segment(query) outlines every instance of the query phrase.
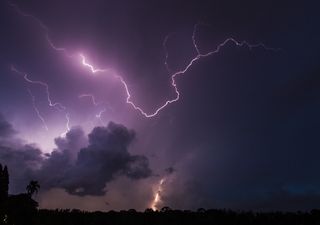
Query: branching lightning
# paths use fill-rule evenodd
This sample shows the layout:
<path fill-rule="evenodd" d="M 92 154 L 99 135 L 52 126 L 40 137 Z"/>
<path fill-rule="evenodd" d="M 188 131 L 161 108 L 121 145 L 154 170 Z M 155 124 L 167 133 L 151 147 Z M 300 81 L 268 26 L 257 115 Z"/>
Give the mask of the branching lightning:
<path fill-rule="evenodd" d="M 25 81 L 32 84 L 36 84 L 41 86 L 45 88 L 46 95 L 47 97 L 48 105 L 55 108 L 59 111 L 63 111 L 66 110 L 66 107 L 60 103 L 58 102 L 53 102 L 51 99 L 51 97 L 48 84 L 44 82 L 35 80 L 32 80 L 29 78 L 27 73 L 24 73 L 18 70 L 12 65 L 10 70 L 18 74 L 22 75 Z"/>
<path fill-rule="evenodd" d="M 92 105 L 96 107 L 103 104 L 104 105 L 106 106 L 96 114 L 95 117 L 99 120 L 101 124 L 105 126 L 105 124 L 103 120 L 102 119 L 102 114 L 106 112 L 107 110 L 107 108 L 112 111 L 114 110 L 106 103 L 104 102 L 97 101 L 94 95 L 92 94 L 82 94 L 77 97 L 82 98 L 89 98 L 91 101 Z"/>
<path fill-rule="evenodd" d="M 45 38 L 51 48 L 55 50 L 63 53 L 70 58 L 75 56 L 68 52 L 66 48 L 59 47 L 58 48 L 50 38 L 49 33 L 49 29 L 40 19 L 35 16 L 31 14 L 29 14 L 20 9 L 18 5 L 13 3 L 12 2 L 8 0 L 8 4 L 18 13 L 22 16 L 25 17 L 30 18 L 38 24 L 45 33 Z"/>
<path fill-rule="evenodd" d="M 124 80 L 120 75 L 114 74 L 115 77 L 118 78 L 123 85 L 127 94 L 126 103 L 132 105 L 133 108 L 138 111 L 147 118 L 150 118 L 155 116 L 168 105 L 175 102 L 179 100 L 180 96 L 180 92 L 179 91 L 175 80 L 177 76 L 185 74 L 191 67 L 195 63 L 202 58 L 208 57 L 214 54 L 219 53 L 222 48 L 229 43 L 232 43 L 237 46 L 242 47 L 244 46 L 249 48 L 249 49 L 261 47 L 267 50 L 278 51 L 279 49 L 270 48 L 261 43 L 255 44 L 250 44 L 245 41 L 240 42 L 232 38 L 228 38 L 217 46 L 215 49 L 206 53 L 201 53 L 198 47 L 196 40 L 196 34 L 197 28 L 200 24 L 195 24 L 192 37 L 193 45 L 197 53 L 197 55 L 189 61 L 189 62 L 183 69 L 176 72 L 171 75 L 171 85 L 174 89 L 175 93 L 175 97 L 166 101 L 161 105 L 157 108 L 156 108 L 154 112 L 150 113 L 145 112 L 141 107 L 135 105 L 135 104 L 131 99 L 131 95 L 127 84 Z M 110 69 L 104 69 L 96 68 L 91 64 L 87 62 L 87 60 L 83 54 L 80 55 L 83 66 L 88 67 L 93 74 L 97 73 L 110 71 Z M 168 56 L 168 52 L 166 46 L 167 41 L 169 36 L 166 36 L 163 43 L 164 48 L 166 53 L 165 56 L 165 65 L 169 73 L 170 69 L 167 62 Z"/>
<path fill-rule="evenodd" d="M 271 48 L 262 43 L 252 44 L 246 41 L 239 41 L 232 37 L 227 38 L 219 44 L 213 49 L 207 52 L 202 52 L 197 41 L 197 37 L 198 27 L 203 24 L 197 24 L 193 27 L 193 31 L 191 36 L 192 42 L 192 47 L 194 48 L 195 54 L 180 70 L 174 71 L 170 68 L 168 61 L 169 57 L 169 52 L 167 46 L 170 36 L 171 35 L 166 35 L 162 44 L 165 53 L 164 58 L 164 65 L 170 77 L 170 84 L 174 91 L 174 96 L 166 100 L 160 104 L 151 112 L 147 112 L 133 101 L 129 87 L 124 78 L 114 68 L 98 68 L 82 53 L 70 53 L 65 47 L 58 47 L 50 37 L 50 30 L 41 20 L 36 17 L 21 10 L 18 5 L 9 2 L 9 4 L 19 15 L 32 19 L 41 28 L 44 33 L 45 39 L 51 49 L 60 53 L 67 57 L 76 59 L 83 68 L 87 69 L 92 75 L 105 74 L 112 76 L 120 81 L 124 89 L 126 96 L 125 102 L 131 106 L 135 110 L 139 112 L 143 116 L 147 118 L 155 117 L 168 106 L 173 103 L 179 101 L 181 95 L 176 82 L 176 78 L 183 75 L 189 71 L 191 67 L 202 59 L 208 57 L 218 54 L 223 48 L 229 44 L 231 44 L 237 47 L 245 47 L 251 50 L 255 48 L 261 48 L 267 51 L 279 51 L 280 49 Z M 61 135 L 61 137 L 65 137 L 70 130 L 70 115 L 66 111 L 66 107 L 58 102 L 53 102 L 50 95 L 48 83 L 43 82 L 30 79 L 27 74 L 21 72 L 12 66 L 10 70 L 23 76 L 25 81 L 31 84 L 40 85 L 45 88 L 48 103 L 49 107 L 53 107 L 58 110 L 66 112 L 65 116 L 66 120 L 66 130 Z M 164 176 L 159 182 L 155 191 L 153 200 L 150 206 L 153 210 L 158 210 L 158 206 L 161 201 L 161 195 L 166 178 Z M 33 107 L 38 117 L 42 122 L 44 127 L 48 130 L 48 127 L 44 119 L 36 105 L 35 97 L 29 89 L 27 89 L 32 99 Z M 89 97 L 94 107 L 96 107 L 101 104 L 101 102 L 97 102 L 93 94 L 80 94 L 79 99 Z M 95 116 L 104 126 L 105 124 L 102 119 L 102 115 L 106 112 L 106 108 L 102 108 Z"/>
<path fill-rule="evenodd" d="M 82 94 L 77 97 L 82 98 L 90 98 L 92 103 L 94 106 L 99 106 L 97 105 L 101 104 L 101 102 L 97 102 L 94 95 L 92 94 Z"/>
<path fill-rule="evenodd" d="M 27 89 L 30 96 L 32 100 L 33 107 L 36 113 L 38 118 L 39 118 L 42 123 L 44 127 L 47 131 L 49 130 L 44 118 L 43 117 L 40 112 L 36 105 L 35 97 L 32 93 L 30 89 L 29 88 Z"/>
<path fill-rule="evenodd" d="M 165 59 L 164 64 L 167 70 L 170 74 L 171 85 L 174 90 L 175 94 L 173 98 L 167 100 L 162 104 L 156 108 L 153 112 L 149 113 L 144 111 L 141 107 L 136 105 L 131 99 L 131 95 L 128 86 L 123 77 L 116 73 L 114 69 L 106 68 L 102 69 L 100 68 L 96 68 L 93 64 L 89 63 L 85 55 L 81 53 L 78 56 L 82 65 L 89 70 L 92 74 L 101 73 L 110 73 L 121 82 L 125 90 L 126 94 L 126 103 L 132 106 L 136 110 L 141 113 L 144 117 L 149 118 L 157 116 L 159 112 L 168 106 L 168 105 L 177 101 L 180 99 L 180 93 L 177 86 L 176 81 L 177 76 L 185 74 L 192 66 L 194 64 L 203 58 L 211 56 L 219 53 L 221 49 L 229 43 L 231 43 L 239 47 L 248 47 L 251 51 L 251 49 L 260 47 L 266 50 L 278 51 L 279 49 L 270 48 L 266 46 L 262 43 L 254 44 L 250 44 L 245 41 L 238 41 L 232 37 L 228 38 L 221 43 L 214 49 L 206 53 L 202 53 L 199 48 L 196 39 L 196 35 L 199 24 L 195 24 L 192 35 L 192 40 L 193 46 L 197 54 L 187 63 L 185 67 L 178 71 L 172 73 L 167 61 L 169 56 L 166 44 L 169 38 L 169 35 L 166 36 L 164 40 L 163 45 L 165 52 Z M 44 30 L 46 39 L 51 48 L 57 51 L 61 52 L 68 57 L 76 57 L 78 54 L 70 54 L 65 48 L 57 47 L 51 39 L 50 39 L 48 27 L 44 25 L 44 23 L 36 17 L 32 15 L 28 14 L 24 12 L 15 4 L 9 3 L 19 14 L 25 17 L 29 17 L 38 23 L 40 27 Z"/>
<path fill-rule="evenodd" d="M 95 68 L 94 66 L 87 62 L 87 60 L 85 56 L 83 55 L 85 54 L 80 53 L 79 56 L 81 60 L 82 65 L 85 67 L 89 68 L 89 69 L 92 74 L 101 73 L 105 73 L 109 72 L 111 73 L 115 73 L 115 71 L 111 69 L 103 69 Z"/>
<path fill-rule="evenodd" d="M 100 121 L 103 126 L 105 126 L 105 124 L 103 120 L 102 119 L 102 114 L 106 112 L 106 108 L 105 108 L 102 110 L 97 114 L 96 113 L 96 118 Z"/>
<path fill-rule="evenodd" d="M 66 108 L 62 103 L 58 102 L 54 102 L 52 101 L 49 89 L 49 85 L 46 83 L 42 81 L 33 80 L 29 78 L 27 73 L 22 72 L 17 69 L 12 65 L 11 66 L 11 71 L 12 71 L 22 76 L 23 76 L 24 80 L 28 83 L 36 85 L 39 85 L 45 88 L 46 98 L 47 98 L 48 106 L 52 107 L 56 109 L 61 112 L 61 111 L 65 112 L 66 110 Z M 35 97 L 32 93 L 30 89 L 28 89 L 28 92 L 32 99 L 33 107 L 38 117 L 42 122 L 46 130 L 49 130 L 44 118 L 41 114 L 37 106 L 36 107 L 36 102 Z M 66 118 L 66 130 L 65 132 L 60 135 L 63 136 L 70 130 L 69 124 L 70 118 L 68 113 L 67 112 L 65 116 Z"/>

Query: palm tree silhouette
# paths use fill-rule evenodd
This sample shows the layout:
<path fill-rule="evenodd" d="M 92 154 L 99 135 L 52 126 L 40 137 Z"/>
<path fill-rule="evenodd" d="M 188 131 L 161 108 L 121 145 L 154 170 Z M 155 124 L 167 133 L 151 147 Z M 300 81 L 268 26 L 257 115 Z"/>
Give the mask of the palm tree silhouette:
<path fill-rule="evenodd" d="M 31 180 L 29 184 L 28 184 L 26 188 L 27 194 L 31 197 L 34 193 L 38 193 L 39 188 L 40 190 L 40 186 L 38 182 L 39 181 Z"/>

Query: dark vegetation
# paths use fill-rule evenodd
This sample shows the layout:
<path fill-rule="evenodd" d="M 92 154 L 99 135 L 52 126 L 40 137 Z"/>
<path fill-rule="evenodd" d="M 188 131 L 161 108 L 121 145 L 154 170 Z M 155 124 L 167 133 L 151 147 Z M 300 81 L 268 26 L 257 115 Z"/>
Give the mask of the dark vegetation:
<path fill-rule="evenodd" d="M 0 224 L 17 224 L 15 225 L 23 224 L 30 225 L 36 223 L 35 219 L 38 211 L 37 212 L 38 203 L 32 199 L 32 195 L 37 192 L 40 187 L 37 181 L 31 181 L 29 185 L 26 188 L 26 193 L 22 193 L 17 195 L 8 195 L 9 181 L 9 177 L 8 170 L 5 165 L 4 169 L 0 163 Z"/>
<path fill-rule="evenodd" d="M 117 212 L 113 211 L 105 212 L 88 212 L 77 210 L 65 210 L 59 209 L 55 210 L 37 209 L 38 203 L 32 199 L 33 194 L 37 193 L 40 186 L 37 181 L 31 181 L 26 188 L 26 193 L 15 195 L 8 195 L 9 174 L 6 166 L 3 168 L 0 163 L 0 224 L 21 225 L 131 225 L 182 225 L 186 224 L 195 225 L 209 224 L 216 225 L 305 225 L 320 225 L 320 210 L 313 210 L 309 212 L 270 212 L 266 213 L 250 212 L 237 212 L 229 210 L 216 210 L 212 209 L 206 210 L 201 208 L 196 211 L 180 210 L 174 210 L 168 207 L 164 207 L 158 211 L 154 211 L 151 209 L 147 209 L 143 212 L 138 212 L 133 209 Z"/>
<path fill-rule="evenodd" d="M 39 210 L 37 221 L 43 225 L 91 225 L 183 225 L 187 224 L 194 225 L 307 225 L 305 224 L 316 225 L 320 224 L 320 210 L 314 210 L 308 213 L 280 213 L 282 212 L 266 213 L 237 212 L 226 210 L 202 210 L 194 212 L 190 211 L 173 210 L 163 211 L 162 210 L 154 212 L 150 210 L 146 210 L 145 212 L 136 212 L 132 210 L 116 212 L 112 211 L 108 212 L 83 212 L 76 210 Z"/>

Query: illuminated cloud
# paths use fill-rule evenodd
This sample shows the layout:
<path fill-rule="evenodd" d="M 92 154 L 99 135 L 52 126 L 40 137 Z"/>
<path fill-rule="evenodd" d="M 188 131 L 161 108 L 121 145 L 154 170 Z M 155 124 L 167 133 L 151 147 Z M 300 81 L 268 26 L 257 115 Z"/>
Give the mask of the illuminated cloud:
<path fill-rule="evenodd" d="M 119 176 L 126 176 L 134 180 L 146 178 L 152 175 L 148 159 L 142 155 L 134 155 L 129 153 L 128 149 L 135 137 L 134 131 L 130 130 L 123 126 L 110 122 L 107 127 L 98 127 L 94 128 L 87 138 L 80 127 L 73 128 L 68 132 L 64 138 L 60 137 L 55 139 L 57 147 L 52 153 L 44 155 L 39 149 L 32 145 L 25 145 L 19 144 L 12 147 L 8 146 L 0 146 L 1 149 L 0 154 L 1 163 L 8 165 L 12 179 L 12 191 L 23 190 L 26 182 L 31 179 L 38 179 L 43 190 L 48 190 L 54 188 L 60 188 L 65 189 L 68 193 L 81 196 L 88 195 L 104 195 L 106 191 L 105 188 L 106 184 Z M 10 124 L 2 119 L 2 133 L 7 134 L 11 133 L 12 128 Z"/>

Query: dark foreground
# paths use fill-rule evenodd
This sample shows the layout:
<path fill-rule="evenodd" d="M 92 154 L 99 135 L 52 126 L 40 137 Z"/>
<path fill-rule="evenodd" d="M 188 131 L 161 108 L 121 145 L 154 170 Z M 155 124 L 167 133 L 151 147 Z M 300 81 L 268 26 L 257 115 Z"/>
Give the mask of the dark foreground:
<path fill-rule="evenodd" d="M 133 209 L 126 211 L 114 212 L 116 211 L 102 212 L 86 212 L 78 210 L 54 210 L 38 209 L 38 203 L 32 197 L 37 192 L 40 187 L 39 183 L 33 179 L 26 187 L 26 193 L 13 195 L 9 195 L 9 178 L 8 167 L 0 165 L 0 225 L 4 224 L 9 225 L 208 225 L 287 225 L 320 225 L 320 210 L 313 210 L 309 212 L 299 212 L 293 213 L 277 212 L 267 213 L 239 212 L 228 210 L 211 210 L 199 209 L 195 212 L 189 211 L 173 210 L 168 207 L 164 207 L 159 211 L 154 211 L 151 209 L 146 209 L 145 212 L 138 212 Z"/>
<path fill-rule="evenodd" d="M 186 224 L 195 225 L 207 224 L 222 225 L 252 225 L 278 225 L 303 225 L 307 224 L 314 225 L 320 225 L 320 210 L 313 210 L 309 212 L 283 213 L 285 212 L 260 213 L 246 212 L 236 212 L 228 210 L 207 210 L 201 209 L 196 212 L 166 209 L 155 212 L 149 209 L 144 212 L 137 212 L 133 210 L 116 212 L 112 211 L 108 212 L 84 212 L 77 210 L 46 210 L 42 209 L 37 212 L 32 223 L 36 225 L 108 225 L 128 225 L 132 224 L 143 225 L 182 225 Z"/>

